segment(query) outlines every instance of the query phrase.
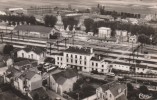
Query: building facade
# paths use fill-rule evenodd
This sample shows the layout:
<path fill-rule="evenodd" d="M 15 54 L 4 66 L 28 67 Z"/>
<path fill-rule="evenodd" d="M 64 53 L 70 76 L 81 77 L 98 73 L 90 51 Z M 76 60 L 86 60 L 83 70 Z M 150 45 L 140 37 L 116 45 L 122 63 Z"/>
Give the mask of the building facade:
<path fill-rule="evenodd" d="M 111 36 L 111 29 L 106 27 L 100 27 L 98 30 L 98 37 L 103 38 L 110 38 Z"/>
<path fill-rule="evenodd" d="M 100 87 L 96 89 L 97 100 L 127 100 L 127 86 L 124 84 L 123 84 L 116 82 L 113 82 L 105 84 Z"/>

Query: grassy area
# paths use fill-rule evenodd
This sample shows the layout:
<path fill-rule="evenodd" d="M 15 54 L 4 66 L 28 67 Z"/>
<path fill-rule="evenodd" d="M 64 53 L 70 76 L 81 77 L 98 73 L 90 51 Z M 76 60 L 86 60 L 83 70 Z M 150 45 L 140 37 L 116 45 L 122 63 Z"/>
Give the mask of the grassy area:
<path fill-rule="evenodd" d="M 154 2 L 155 4 L 157 1 L 155 0 L 91 0 L 93 1 L 89 0 L 80 0 L 78 3 L 78 0 L 43 0 L 45 1 L 41 0 L 0 0 L 0 9 L 3 9 L 11 7 L 21 7 L 28 8 L 29 6 L 40 5 L 38 6 L 43 5 L 48 5 L 55 6 L 57 5 L 62 6 L 66 6 L 67 8 L 68 4 L 71 4 L 73 8 L 74 7 L 83 8 L 87 8 L 91 6 L 95 6 L 99 3 L 105 5 L 106 7 L 105 9 L 109 10 L 124 11 L 126 12 L 141 13 L 145 14 L 150 13 L 154 13 L 156 12 L 155 8 L 150 8 L 154 6 Z"/>

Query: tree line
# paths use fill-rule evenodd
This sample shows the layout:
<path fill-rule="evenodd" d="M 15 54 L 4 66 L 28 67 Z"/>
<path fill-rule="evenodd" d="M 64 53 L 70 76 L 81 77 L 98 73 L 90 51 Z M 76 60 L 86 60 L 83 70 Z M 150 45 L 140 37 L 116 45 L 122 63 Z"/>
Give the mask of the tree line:
<path fill-rule="evenodd" d="M 77 20 L 73 17 L 63 17 L 62 21 L 63 21 L 64 28 L 66 31 L 66 29 L 69 25 L 69 30 L 72 31 L 75 25 L 76 26 L 77 26 L 79 22 L 78 20 Z"/>
<path fill-rule="evenodd" d="M 54 27 L 55 23 L 56 25 L 57 20 L 56 16 L 50 15 L 45 15 L 44 20 L 44 24 L 41 23 L 36 21 L 36 18 L 34 16 L 30 16 L 22 15 L 23 16 L 15 15 L 0 15 L 0 20 L 3 21 L 7 22 L 8 20 L 8 24 L 11 25 L 17 25 L 22 24 L 23 26 L 23 24 L 38 25 L 42 25 L 50 27 Z"/>
<path fill-rule="evenodd" d="M 107 27 L 111 28 L 112 31 L 119 30 L 125 30 L 132 33 L 132 35 L 135 35 L 144 34 L 148 36 L 156 34 L 155 33 L 155 32 L 154 28 L 150 27 L 151 26 L 138 25 L 134 25 L 127 23 L 123 23 L 115 21 L 100 21 L 94 22 L 94 20 L 90 18 L 84 20 L 84 24 L 86 28 L 86 32 L 91 32 L 89 31 L 96 33 L 98 33 L 98 28 L 101 27 Z"/>
<path fill-rule="evenodd" d="M 32 24 L 32 25 L 36 24 L 36 20 L 34 16 L 23 16 L 9 15 L 0 15 L 0 20 L 5 21 L 5 22 L 8 21 L 8 24 L 11 25 L 17 25 L 15 24 L 19 25 L 21 23 L 22 24 L 26 23 L 27 24 Z"/>
<path fill-rule="evenodd" d="M 104 6 L 100 6 L 98 3 L 97 9 L 98 8 L 101 15 L 110 15 L 114 17 L 115 18 L 119 17 L 124 18 L 128 18 L 126 17 L 131 18 L 141 18 L 141 15 L 140 14 L 136 14 L 124 12 L 110 11 L 105 10 L 105 7 Z"/>

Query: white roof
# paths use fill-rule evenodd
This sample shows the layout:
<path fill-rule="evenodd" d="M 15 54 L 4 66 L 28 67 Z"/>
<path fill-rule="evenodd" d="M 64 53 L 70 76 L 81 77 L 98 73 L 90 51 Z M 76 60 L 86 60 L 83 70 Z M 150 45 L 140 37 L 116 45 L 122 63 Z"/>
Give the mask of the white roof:
<path fill-rule="evenodd" d="M 0 15 L 5 15 L 7 14 L 3 11 L 0 11 Z"/>
<path fill-rule="evenodd" d="M 97 29 L 107 30 L 111 30 L 111 28 L 105 27 L 101 27 Z"/>
<path fill-rule="evenodd" d="M 21 10 L 25 10 L 22 8 L 10 8 L 7 10 L 12 11 Z"/>

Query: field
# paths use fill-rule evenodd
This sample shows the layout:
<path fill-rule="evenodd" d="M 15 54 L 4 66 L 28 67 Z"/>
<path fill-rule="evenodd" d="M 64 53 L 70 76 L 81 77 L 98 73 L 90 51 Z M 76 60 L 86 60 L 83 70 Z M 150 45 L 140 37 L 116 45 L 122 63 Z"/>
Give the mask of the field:
<path fill-rule="evenodd" d="M 111 10 L 122 11 L 126 12 L 127 11 L 135 13 L 140 13 L 144 14 L 153 13 L 157 13 L 157 5 L 156 7 L 157 0 L 80 0 L 78 3 L 78 0 L 0 0 L 0 10 L 4 10 L 5 8 L 16 7 L 20 7 L 27 8 L 31 6 L 43 5 L 62 6 L 66 6 L 71 3 L 72 7 L 83 8 L 89 8 L 91 6 L 95 6 L 99 3 L 107 7 L 106 8 L 106 9 Z"/>

